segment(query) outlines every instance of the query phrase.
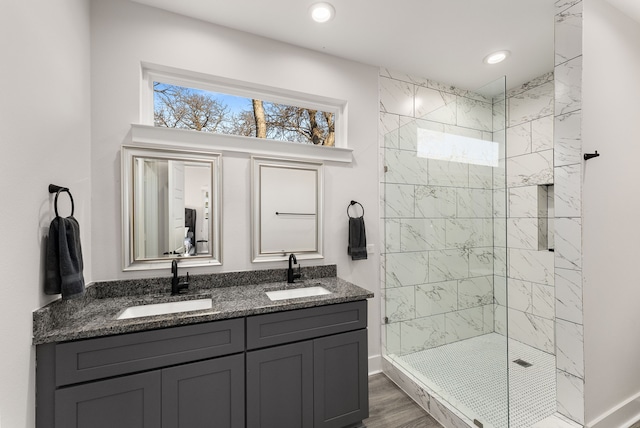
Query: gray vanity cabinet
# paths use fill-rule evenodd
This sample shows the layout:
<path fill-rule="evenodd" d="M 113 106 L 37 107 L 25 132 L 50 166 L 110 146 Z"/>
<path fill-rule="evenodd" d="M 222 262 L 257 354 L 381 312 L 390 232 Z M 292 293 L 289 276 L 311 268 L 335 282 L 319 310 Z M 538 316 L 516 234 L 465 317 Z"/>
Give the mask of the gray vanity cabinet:
<path fill-rule="evenodd" d="M 244 317 L 207 323 L 68 342 L 39 345 L 37 349 L 36 428 L 202 428 L 206 427 L 244 428 L 244 375 L 245 371 L 244 354 Z"/>
<path fill-rule="evenodd" d="M 36 428 L 333 428 L 354 427 L 368 416 L 367 359 L 367 303 L 363 300 L 147 331 L 57 343 L 38 345 L 36 349 Z"/>
<path fill-rule="evenodd" d="M 340 428 L 354 425 L 368 417 L 368 369 L 366 319 L 366 301 L 361 301 L 255 316 L 247 318 L 247 428 Z"/>

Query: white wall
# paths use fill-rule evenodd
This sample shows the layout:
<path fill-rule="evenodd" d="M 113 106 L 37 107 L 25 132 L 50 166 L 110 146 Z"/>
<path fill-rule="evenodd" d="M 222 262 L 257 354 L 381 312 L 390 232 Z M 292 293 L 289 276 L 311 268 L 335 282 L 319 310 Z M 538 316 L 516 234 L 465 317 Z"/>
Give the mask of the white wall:
<path fill-rule="evenodd" d="M 32 311 L 52 299 L 43 294 L 44 239 L 53 216 L 53 195 L 48 194 L 47 185 L 52 183 L 70 187 L 75 201 L 75 215 L 80 225 L 85 265 L 84 274 L 87 282 L 91 280 L 91 241 L 90 228 L 91 204 L 90 181 L 89 6 L 86 0 L 63 0 L 52 2 L 43 0 L 4 1 L 0 15 L 0 92 L 1 96 L 0 107 L 0 224 L 2 272 L 0 307 L 0 340 L 3 345 L 0 354 L 0 425 L 5 428 L 33 427 L 35 416 L 35 380 L 34 349 L 32 345 Z M 69 212 L 66 193 L 59 200 L 59 214 L 66 216 Z"/>
<path fill-rule="evenodd" d="M 640 105 L 638 99 L 640 89 L 640 24 L 625 16 L 602 0 L 584 0 L 583 145 L 584 152 L 598 151 L 602 156 L 585 163 L 583 175 L 583 245 L 585 356 L 585 407 L 587 424 L 640 392 L 640 377 L 637 372 L 640 359 L 640 319 L 638 312 L 640 289 L 638 278 L 640 192 L 638 186 L 640 175 L 638 164 L 640 153 Z"/>
<path fill-rule="evenodd" d="M 338 276 L 376 292 L 379 287 L 379 260 L 376 254 L 365 261 L 351 261 L 347 256 L 347 205 L 352 198 L 361 202 L 366 210 L 368 242 L 378 247 L 377 126 L 378 93 L 376 68 L 336 58 L 122 0 L 92 2 L 91 18 L 92 44 L 91 76 L 92 112 L 92 191 L 95 196 L 93 205 L 94 279 L 99 280 L 165 275 L 169 277 L 169 271 L 121 272 L 120 177 L 119 148 L 126 142 L 130 124 L 140 122 L 140 106 L 141 61 L 279 88 L 347 100 L 349 109 L 348 144 L 355 151 L 352 165 L 327 164 L 325 176 L 325 258 L 322 264 L 338 264 Z M 250 161 L 247 155 L 225 154 L 223 158 L 223 267 L 190 268 L 191 274 L 279 267 L 285 268 L 285 263 L 255 264 L 250 263 Z M 379 304 L 377 298 L 370 303 L 370 356 L 379 354 Z"/>

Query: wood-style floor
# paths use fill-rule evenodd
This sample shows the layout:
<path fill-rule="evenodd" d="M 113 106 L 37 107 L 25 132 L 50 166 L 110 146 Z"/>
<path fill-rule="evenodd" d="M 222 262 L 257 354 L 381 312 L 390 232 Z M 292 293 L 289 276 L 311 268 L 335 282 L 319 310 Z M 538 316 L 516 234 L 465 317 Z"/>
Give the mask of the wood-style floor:
<path fill-rule="evenodd" d="M 443 427 L 412 400 L 390 380 L 383 374 L 377 374 L 369 377 L 369 399 L 370 417 L 363 421 L 366 428 L 439 428 Z"/>

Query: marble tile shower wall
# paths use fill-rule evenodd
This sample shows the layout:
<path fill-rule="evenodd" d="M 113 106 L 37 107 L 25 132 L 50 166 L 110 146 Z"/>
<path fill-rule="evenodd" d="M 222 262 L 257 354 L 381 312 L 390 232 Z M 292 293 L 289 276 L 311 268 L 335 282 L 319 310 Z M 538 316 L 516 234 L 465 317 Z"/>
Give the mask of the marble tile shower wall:
<path fill-rule="evenodd" d="M 554 161 L 555 181 L 555 238 L 556 338 L 557 360 L 557 409 L 559 413 L 579 423 L 584 425 L 584 359 L 583 330 L 581 233 L 582 229 L 582 142 L 581 138 L 582 112 L 581 80 L 582 72 L 582 0 L 557 0 L 556 5 L 555 34 L 555 124 L 554 128 L 555 152 Z"/>
<path fill-rule="evenodd" d="M 496 277 L 496 331 L 507 335 L 506 314 L 508 310 L 508 333 L 509 337 L 551 354 L 555 354 L 554 322 L 555 318 L 554 253 L 548 250 L 553 239 L 553 213 L 554 203 L 549 198 L 554 180 L 553 157 L 553 126 L 554 88 L 553 73 L 548 73 L 507 92 L 507 141 L 506 146 L 508 215 L 506 220 L 507 246 L 496 250 L 508 253 L 508 282 L 502 277 Z"/>
<path fill-rule="evenodd" d="M 381 68 L 380 77 L 380 91 L 381 209 L 385 240 L 382 278 L 386 283 L 384 288 L 387 323 L 384 340 L 388 354 L 405 354 L 488 333 L 494 331 L 494 296 L 493 217 L 500 204 L 494 204 L 493 167 L 431 159 L 421 156 L 418 135 L 421 130 L 432 131 L 491 141 L 493 137 L 494 106 L 491 99 L 478 94 Z"/>
<path fill-rule="evenodd" d="M 507 158 L 509 247 L 500 252 L 500 237 L 496 236 L 495 256 L 488 251 L 468 257 L 450 250 L 404 251 L 402 236 L 413 237 L 405 220 L 414 220 L 423 230 L 422 240 L 428 237 L 429 219 L 455 220 L 453 206 L 459 196 L 450 189 L 428 183 L 428 175 L 416 173 L 430 164 L 423 159 L 416 159 L 414 142 L 401 131 L 401 126 L 423 126 L 454 133 L 482 133 L 482 138 L 491 139 L 484 127 L 467 126 L 487 116 L 486 98 L 430 81 L 382 69 L 380 73 L 380 125 L 381 195 L 386 195 L 386 187 L 409 185 L 415 180 L 413 192 L 397 193 L 398 200 L 383 199 L 381 210 L 385 217 L 380 223 L 385 241 L 382 276 L 390 290 L 386 315 L 391 315 L 389 329 L 383 329 L 383 345 L 388 353 L 405 353 L 431 344 L 446 343 L 446 316 L 456 312 L 459 287 L 454 292 L 454 284 L 467 278 L 431 283 L 429 274 L 438 270 L 428 264 L 439 258 L 457 259 L 472 272 L 471 265 L 484 267 L 482 277 L 489 277 L 489 263 L 477 263 L 495 258 L 495 330 L 504 332 L 500 312 L 509 311 L 511 334 L 522 341 L 556 354 L 557 368 L 557 412 L 580 424 L 584 424 L 584 372 L 581 239 L 582 218 L 581 205 L 582 144 L 581 140 L 582 0 L 556 0 L 554 75 L 545 75 L 510 93 Z M 510 308 L 505 308 L 504 276 L 499 272 L 509 252 L 510 282 Z M 483 312 L 482 328 L 491 331 L 492 305 L 479 305 Z M 546 236 L 548 246 L 555 249 L 554 253 L 541 251 L 545 236 L 540 236 L 544 219 L 555 236 Z M 404 173 L 383 170 L 389 158 L 410 168 Z M 465 116 L 464 106 L 480 104 L 485 113 Z M 424 311 L 442 311 L 438 316 L 417 318 Z M 538 222 L 538 248 L 534 244 L 534 222 Z M 411 332 L 421 333 L 423 339 L 414 344 Z M 505 210 L 496 203 L 492 208 L 498 217 Z M 425 217 L 408 217 L 413 197 L 413 212 Z M 549 311 L 555 311 L 555 343 L 552 319 Z M 424 104 L 419 94 L 428 94 L 429 102 Z M 417 205 L 427 197 L 436 203 Z M 463 270 L 450 269 L 449 273 L 463 275 Z M 494 201 L 500 201 L 499 190 L 494 190 Z M 469 177 L 475 176 L 475 168 L 469 168 Z M 532 342 L 526 339 L 529 332 L 534 333 Z M 549 103 L 548 90 L 556 97 Z M 554 181 L 553 191 L 544 185 Z M 427 303 L 426 296 L 436 297 Z M 545 189 L 547 206 L 543 203 Z M 449 315 L 453 320 L 462 316 Z M 548 138 L 551 127 L 553 139 Z M 396 208 L 398 216 L 391 216 Z"/>

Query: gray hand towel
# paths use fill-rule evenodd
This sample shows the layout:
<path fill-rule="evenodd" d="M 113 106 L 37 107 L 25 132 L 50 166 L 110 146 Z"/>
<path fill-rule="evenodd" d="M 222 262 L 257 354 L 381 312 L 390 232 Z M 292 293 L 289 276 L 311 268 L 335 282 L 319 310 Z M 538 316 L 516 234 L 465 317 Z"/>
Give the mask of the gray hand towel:
<path fill-rule="evenodd" d="M 85 285 L 83 275 L 83 264 L 79 225 L 76 219 L 72 217 L 56 217 L 51 223 L 48 236 L 47 250 L 45 290 L 45 294 L 62 294 L 63 299 L 79 297 L 84 293 Z"/>
<path fill-rule="evenodd" d="M 365 225 L 363 217 L 354 218 L 350 216 L 349 221 L 349 237 L 348 254 L 352 256 L 352 260 L 362 260 L 367 259 L 367 257 Z"/>

